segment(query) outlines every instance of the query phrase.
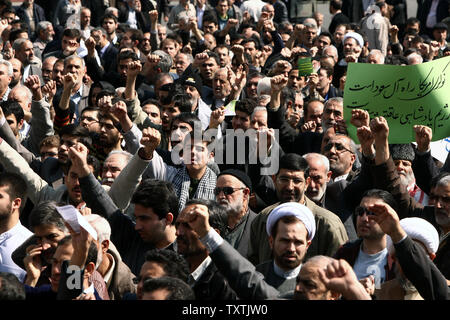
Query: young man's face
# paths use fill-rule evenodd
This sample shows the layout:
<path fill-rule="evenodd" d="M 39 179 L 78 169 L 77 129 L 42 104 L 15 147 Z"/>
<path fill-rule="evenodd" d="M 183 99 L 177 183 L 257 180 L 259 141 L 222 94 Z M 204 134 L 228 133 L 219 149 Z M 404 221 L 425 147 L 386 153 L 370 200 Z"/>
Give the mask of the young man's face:
<path fill-rule="evenodd" d="M 161 264 L 153 261 L 146 261 L 142 266 L 141 268 L 136 289 L 137 300 L 141 300 L 142 298 L 142 290 L 145 280 L 153 278 L 159 278 L 165 276 L 166 274 Z"/>
<path fill-rule="evenodd" d="M 108 34 L 113 34 L 115 32 L 117 28 L 117 24 L 115 23 L 113 19 L 112 19 L 106 18 L 108 19 L 105 19 L 102 25 L 102 26 Z"/>
<path fill-rule="evenodd" d="M 303 223 L 299 220 L 294 223 L 286 223 L 282 221 L 278 221 L 277 228 L 277 233 L 275 237 L 270 236 L 269 241 L 276 264 L 285 271 L 288 271 L 296 268 L 301 264 L 306 254 L 306 252 L 311 242 L 307 240 L 307 231 Z"/>
<path fill-rule="evenodd" d="M 207 143 L 203 141 L 194 141 L 193 144 L 191 139 L 185 139 L 185 141 L 191 140 L 190 153 L 183 154 L 183 159 L 187 169 L 189 170 L 193 169 L 198 170 L 205 168 L 209 160 L 209 152 L 207 147 Z"/>
<path fill-rule="evenodd" d="M 246 130 L 250 127 L 250 115 L 249 115 L 242 111 L 236 110 L 235 112 L 235 116 L 233 116 L 232 123 L 232 127 L 234 130 L 241 129 L 245 131 Z"/>
<path fill-rule="evenodd" d="M 157 245 L 164 237 L 164 232 L 166 228 L 166 219 L 160 219 L 156 213 L 155 214 L 152 208 L 147 208 L 139 204 L 135 204 L 135 210 L 134 212 L 136 220 L 135 229 L 137 231 L 144 242 L 154 245 Z"/>
<path fill-rule="evenodd" d="M 304 193 L 309 183 L 309 179 L 306 179 L 303 171 L 297 171 L 284 169 L 280 169 L 279 173 L 277 174 L 276 181 L 276 188 L 278 199 L 282 202 L 297 202 L 301 201 L 304 197 Z"/>
<path fill-rule="evenodd" d="M 172 104 L 169 105 L 164 105 L 162 108 L 162 115 L 161 117 L 163 129 L 166 131 L 170 130 L 172 122 L 172 119 L 181 113 L 178 107 L 177 107 Z"/>

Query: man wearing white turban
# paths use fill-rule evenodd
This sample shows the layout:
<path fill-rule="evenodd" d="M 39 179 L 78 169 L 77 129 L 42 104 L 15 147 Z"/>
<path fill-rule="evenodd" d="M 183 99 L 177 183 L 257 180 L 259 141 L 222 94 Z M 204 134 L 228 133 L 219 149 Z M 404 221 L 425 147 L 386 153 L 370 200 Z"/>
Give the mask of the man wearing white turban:
<path fill-rule="evenodd" d="M 299 273 L 308 248 L 315 233 L 316 226 L 314 217 L 310 209 L 301 204 L 293 202 L 287 202 L 278 206 L 269 214 L 266 226 L 266 230 L 269 237 L 269 243 L 272 250 L 273 259 L 262 263 L 256 266 L 256 270 L 262 273 L 266 282 L 277 289 L 282 294 L 292 294 L 296 286 L 296 279 Z"/>
<path fill-rule="evenodd" d="M 445 278 L 433 262 L 434 257 L 439 245 L 439 238 L 438 233 L 434 226 L 422 218 L 407 218 L 400 220 L 396 212 L 388 204 L 374 204 L 368 208 L 375 213 L 368 218 L 377 222 L 383 231 L 388 235 L 387 246 L 390 256 L 395 262 L 396 274 L 396 278 L 390 281 L 383 283 L 380 290 L 375 292 L 378 300 L 443 300 L 448 299 L 450 291 Z"/>

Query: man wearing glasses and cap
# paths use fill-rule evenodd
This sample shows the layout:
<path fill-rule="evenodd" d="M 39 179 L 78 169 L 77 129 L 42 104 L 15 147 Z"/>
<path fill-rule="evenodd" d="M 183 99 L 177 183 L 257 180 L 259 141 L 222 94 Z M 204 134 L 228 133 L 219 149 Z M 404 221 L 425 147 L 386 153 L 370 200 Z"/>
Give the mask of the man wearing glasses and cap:
<path fill-rule="evenodd" d="M 228 232 L 224 238 L 228 242 L 243 256 L 247 257 L 248 246 L 250 238 L 250 227 L 257 214 L 250 209 L 249 205 L 249 201 L 252 190 L 252 184 L 250 178 L 243 171 L 234 169 L 228 169 L 220 173 L 217 178 L 216 187 L 214 191 L 217 202 L 226 209 L 227 217 L 227 226 Z"/>

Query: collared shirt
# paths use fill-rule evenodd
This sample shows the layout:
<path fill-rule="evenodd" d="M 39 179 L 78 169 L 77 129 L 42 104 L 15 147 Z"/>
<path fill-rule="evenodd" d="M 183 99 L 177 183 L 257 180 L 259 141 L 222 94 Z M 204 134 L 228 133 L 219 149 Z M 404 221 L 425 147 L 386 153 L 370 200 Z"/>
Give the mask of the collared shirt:
<path fill-rule="evenodd" d="M 130 28 L 137 29 L 137 25 L 136 12 L 134 9 L 130 8 L 129 11 L 128 18 L 127 22 L 130 27 Z"/>
<path fill-rule="evenodd" d="M 102 58 L 104 54 L 110 45 L 111 43 L 108 41 L 106 45 L 100 50 L 100 55 Z"/>
<path fill-rule="evenodd" d="M 28 122 L 24 120 L 22 128 L 19 131 L 19 135 L 20 141 L 22 141 L 27 137 L 31 127 L 28 123 Z"/>
<path fill-rule="evenodd" d="M 288 271 L 285 271 L 278 266 L 275 261 L 273 261 L 273 265 L 275 274 L 285 279 L 289 279 L 296 278 L 298 275 L 300 271 L 302 264 L 301 264 L 297 267 Z"/>
<path fill-rule="evenodd" d="M 432 2 L 430 10 L 426 20 L 426 27 L 431 28 L 435 27 L 434 26 L 437 22 L 436 13 L 437 15 L 437 8 L 439 1 L 440 0 L 432 0 Z"/>
<path fill-rule="evenodd" d="M 70 100 L 76 105 L 75 110 L 76 119 L 76 123 L 78 123 L 78 120 L 80 116 L 79 111 L 79 104 L 82 98 L 83 94 L 83 85 L 81 85 L 81 86 L 77 92 L 71 96 Z"/>
<path fill-rule="evenodd" d="M 7 272 L 15 275 L 22 283 L 27 272 L 14 263 L 11 256 L 14 251 L 26 240 L 34 234 L 25 227 L 19 221 L 14 227 L 4 233 L 0 234 L 0 272 Z"/>
<path fill-rule="evenodd" d="M 93 282 L 89 287 L 83 290 L 83 293 L 85 294 L 92 293 L 92 295 L 95 291 Z"/>
<path fill-rule="evenodd" d="M 105 283 L 109 283 L 111 278 L 112 278 L 113 273 L 115 266 L 116 265 L 115 260 L 113 256 L 108 254 L 108 258 L 111 257 L 111 261 L 112 261 L 111 265 L 109 269 L 103 278 L 104 278 L 105 282 Z"/>
<path fill-rule="evenodd" d="M 346 174 L 339 176 L 334 179 L 333 178 L 333 182 L 337 182 L 338 181 L 347 179 L 348 175 L 349 174 Z"/>
<path fill-rule="evenodd" d="M 198 27 L 201 31 L 202 27 L 203 16 L 206 9 L 206 5 L 204 5 L 203 8 L 196 6 L 196 10 L 197 20 Z"/>
<path fill-rule="evenodd" d="M 198 281 L 212 262 L 212 260 L 209 256 L 189 275 L 188 279 L 188 283 L 189 285 L 194 286 L 197 281 Z"/>

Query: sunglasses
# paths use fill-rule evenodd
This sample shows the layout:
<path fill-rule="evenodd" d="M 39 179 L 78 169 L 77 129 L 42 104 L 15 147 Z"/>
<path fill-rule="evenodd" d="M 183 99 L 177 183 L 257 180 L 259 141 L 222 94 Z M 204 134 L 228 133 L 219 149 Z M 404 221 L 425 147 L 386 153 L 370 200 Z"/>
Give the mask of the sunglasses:
<path fill-rule="evenodd" d="M 350 149 L 346 148 L 343 144 L 339 143 L 329 143 L 324 146 L 324 151 L 330 151 L 333 147 L 334 146 L 336 150 L 336 151 L 341 152 L 347 151 L 353 154 L 353 153 Z"/>
<path fill-rule="evenodd" d="M 375 213 L 370 211 L 366 208 L 364 207 L 359 206 L 357 207 L 356 207 L 355 211 L 356 215 L 361 216 L 363 216 L 365 213 L 367 216 L 374 215 L 375 215 Z"/>
<path fill-rule="evenodd" d="M 217 197 L 222 191 L 226 196 L 233 194 L 236 191 L 246 189 L 244 188 L 239 188 L 225 187 L 219 188 L 221 187 L 217 187 L 214 189 L 214 193 Z"/>

